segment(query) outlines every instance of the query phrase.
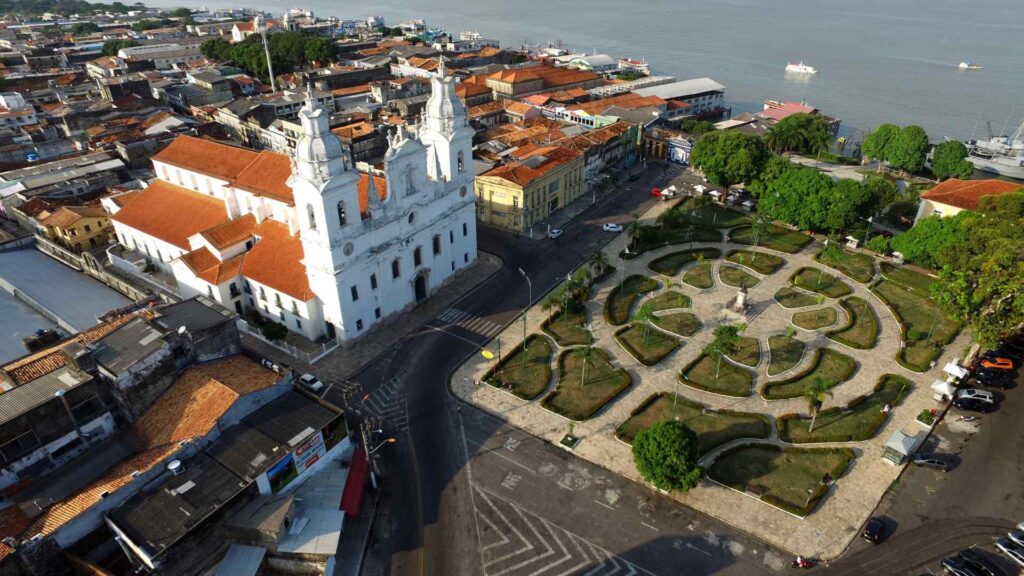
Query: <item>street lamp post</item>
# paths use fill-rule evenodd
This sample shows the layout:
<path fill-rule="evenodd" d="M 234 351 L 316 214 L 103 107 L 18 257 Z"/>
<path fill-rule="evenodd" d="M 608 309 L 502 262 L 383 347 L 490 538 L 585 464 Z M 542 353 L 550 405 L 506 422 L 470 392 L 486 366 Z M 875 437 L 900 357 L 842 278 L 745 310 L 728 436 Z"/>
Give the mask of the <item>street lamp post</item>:
<path fill-rule="evenodd" d="M 263 43 L 268 69 L 268 73 L 270 80 L 272 92 L 276 92 L 276 81 L 274 76 L 266 33 L 267 32 L 265 23 L 263 19 L 262 15 L 257 15 L 255 21 L 255 25 L 261 37 Z"/>
<path fill-rule="evenodd" d="M 864 245 L 866 246 L 870 235 L 873 222 L 873 216 L 869 216 L 869 217 L 865 219 L 868 223 L 868 227 L 866 233 L 865 232 Z"/>
<path fill-rule="evenodd" d="M 524 308 L 523 315 L 523 358 L 524 356 L 523 364 L 525 370 L 528 356 L 527 335 L 528 310 L 532 302 L 532 283 L 529 277 L 522 268 L 518 268 L 519 274 L 527 281 L 528 287 L 528 300 Z"/>

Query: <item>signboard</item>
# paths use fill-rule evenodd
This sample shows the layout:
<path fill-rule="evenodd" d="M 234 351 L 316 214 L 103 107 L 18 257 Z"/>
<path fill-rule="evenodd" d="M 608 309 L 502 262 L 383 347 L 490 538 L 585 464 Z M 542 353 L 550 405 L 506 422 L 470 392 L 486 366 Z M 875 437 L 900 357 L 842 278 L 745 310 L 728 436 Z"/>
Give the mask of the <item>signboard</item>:
<path fill-rule="evenodd" d="M 322 431 L 318 431 L 313 435 L 298 446 L 294 453 L 294 460 L 296 469 L 298 474 L 302 474 L 323 456 L 326 454 L 326 448 L 323 437 Z"/>

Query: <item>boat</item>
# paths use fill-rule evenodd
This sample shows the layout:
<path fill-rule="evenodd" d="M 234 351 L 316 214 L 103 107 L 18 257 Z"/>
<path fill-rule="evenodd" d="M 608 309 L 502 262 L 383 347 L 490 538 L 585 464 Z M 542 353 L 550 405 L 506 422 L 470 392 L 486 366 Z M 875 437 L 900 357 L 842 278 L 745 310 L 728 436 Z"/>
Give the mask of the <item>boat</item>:
<path fill-rule="evenodd" d="M 1020 180 L 1024 180 L 1024 121 L 1011 137 L 1003 136 L 991 137 L 987 140 L 971 140 L 965 143 L 968 149 L 967 160 L 973 164 L 976 169 L 986 172 Z"/>
<path fill-rule="evenodd" d="M 817 70 L 810 66 L 804 64 L 803 61 L 797 63 L 789 62 L 786 67 L 787 72 L 803 74 L 816 74 Z"/>
<path fill-rule="evenodd" d="M 961 70 L 979 70 L 983 67 L 980 65 L 965 61 L 964 61 L 959 64 L 958 68 Z"/>

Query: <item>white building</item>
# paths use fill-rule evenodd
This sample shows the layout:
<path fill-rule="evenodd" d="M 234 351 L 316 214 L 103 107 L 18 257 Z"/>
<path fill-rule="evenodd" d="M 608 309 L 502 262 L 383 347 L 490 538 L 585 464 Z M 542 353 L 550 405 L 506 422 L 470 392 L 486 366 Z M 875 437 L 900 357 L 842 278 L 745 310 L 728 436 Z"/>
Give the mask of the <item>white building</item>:
<path fill-rule="evenodd" d="M 311 97 L 299 114 L 303 133 L 296 147 L 295 159 L 270 151 L 254 152 L 182 135 L 152 159 L 158 178 L 145 190 L 128 199 L 105 199 L 119 243 L 164 271 L 173 274 L 184 298 L 203 293 L 239 313 L 254 310 L 309 338 L 354 339 L 384 319 L 409 308 L 428 297 L 477 257 L 471 149 L 474 130 L 467 123 L 465 108 L 455 93 L 455 81 L 442 70 L 431 79 L 432 94 L 413 138 L 403 131 L 390 138 L 383 175 L 358 173 L 339 139 L 329 131 L 328 113 Z"/>

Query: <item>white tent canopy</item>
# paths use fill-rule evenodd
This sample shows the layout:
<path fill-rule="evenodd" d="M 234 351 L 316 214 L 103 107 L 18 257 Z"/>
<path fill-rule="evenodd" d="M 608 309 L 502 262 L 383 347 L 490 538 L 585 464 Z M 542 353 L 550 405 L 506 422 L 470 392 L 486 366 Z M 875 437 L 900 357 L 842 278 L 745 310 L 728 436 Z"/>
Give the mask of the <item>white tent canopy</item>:
<path fill-rule="evenodd" d="M 955 386 L 948 382 L 940 380 L 936 380 L 931 384 L 931 388 L 941 395 L 948 397 L 952 397 L 955 392 Z"/>
<path fill-rule="evenodd" d="M 956 359 L 944 365 L 944 372 L 956 378 L 962 378 L 966 377 L 969 373 L 967 369 L 959 365 Z"/>

